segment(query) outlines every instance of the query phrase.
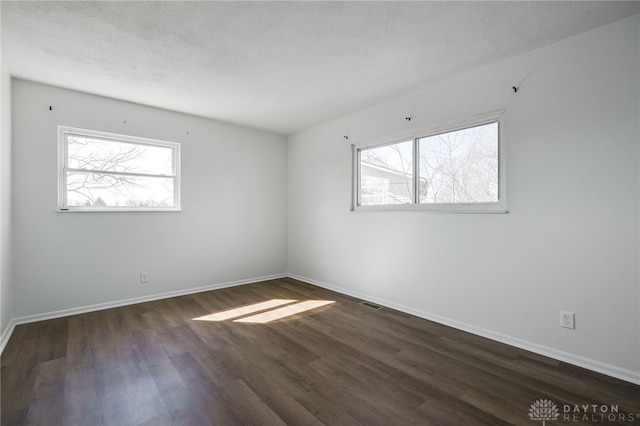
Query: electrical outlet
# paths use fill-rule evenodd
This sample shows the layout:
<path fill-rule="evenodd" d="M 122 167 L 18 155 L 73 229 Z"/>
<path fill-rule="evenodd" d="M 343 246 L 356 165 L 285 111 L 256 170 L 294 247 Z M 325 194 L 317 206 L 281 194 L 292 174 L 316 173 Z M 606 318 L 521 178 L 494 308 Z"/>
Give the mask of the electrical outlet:
<path fill-rule="evenodd" d="M 322 271 L 326 271 L 327 269 L 327 265 L 326 261 L 322 261 L 321 264 L 321 269 Z"/>
<path fill-rule="evenodd" d="M 141 272 L 140 275 L 140 283 L 148 283 L 149 281 L 148 272 Z"/>
<path fill-rule="evenodd" d="M 561 311 L 561 324 L 562 328 L 575 329 L 575 315 L 573 312 Z"/>

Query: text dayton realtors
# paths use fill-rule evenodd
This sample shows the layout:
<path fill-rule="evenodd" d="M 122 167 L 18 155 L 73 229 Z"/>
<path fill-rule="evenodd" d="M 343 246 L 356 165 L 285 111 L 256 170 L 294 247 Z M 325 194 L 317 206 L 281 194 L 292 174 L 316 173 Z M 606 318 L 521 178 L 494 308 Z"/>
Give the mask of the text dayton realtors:
<path fill-rule="evenodd" d="M 574 405 L 564 404 L 562 407 L 563 417 L 563 421 L 601 422 L 605 421 L 616 422 L 614 421 L 627 422 L 631 422 L 637 419 L 640 420 L 640 414 L 630 414 L 620 413 L 618 405 Z"/>

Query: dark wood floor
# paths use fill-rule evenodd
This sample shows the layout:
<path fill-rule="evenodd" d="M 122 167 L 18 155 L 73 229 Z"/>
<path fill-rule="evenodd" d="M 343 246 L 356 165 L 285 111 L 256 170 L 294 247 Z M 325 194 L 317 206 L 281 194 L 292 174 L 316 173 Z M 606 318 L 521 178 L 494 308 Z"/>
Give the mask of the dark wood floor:
<path fill-rule="evenodd" d="M 551 400 L 559 409 L 559 418 L 545 424 L 640 424 L 640 387 L 385 308 L 376 311 L 358 304 L 358 300 L 290 279 L 283 279 L 17 326 L 1 358 L 1 425 L 227 425 L 244 424 L 267 425 L 408 425 L 543 424 L 528 417 L 532 405 L 542 399 Z M 199 317 L 274 299 L 334 301 L 327 305 L 266 323 L 233 322 L 237 319 L 256 319 L 249 313 L 219 321 L 193 320 Z M 618 406 L 613 422 L 599 412 L 564 420 L 564 404 Z M 638 415 L 638 420 L 629 421 L 629 414 Z M 295 302 L 279 302 L 291 307 Z"/>

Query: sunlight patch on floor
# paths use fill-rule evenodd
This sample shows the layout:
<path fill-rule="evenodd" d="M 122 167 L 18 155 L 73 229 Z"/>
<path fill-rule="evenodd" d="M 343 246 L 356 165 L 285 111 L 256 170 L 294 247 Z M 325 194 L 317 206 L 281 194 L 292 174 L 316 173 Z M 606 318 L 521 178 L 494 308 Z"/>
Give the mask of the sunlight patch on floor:
<path fill-rule="evenodd" d="M 298 303 L 271 310 L 258 314 L 235 320 L 233 322 L 254 323 L 258 323 L 262 324 L 277 320 L 294 315 L 312 310 L 324 306 L 334 303 L 334 301 L 318 300 L 310 300 Z"/>
<path fill-rule="evenodd" d="M 222 321 L 262 311 L 298 301 L 296 300 L 272 299 L 271 300 L 241 307 L 195 318 L 192 320 L 205 321 Z"/>
<path fill-rule="evenodd" d="M 267 301 L 215 313 L 199 317 L 193 318 L 196 321 L 218 321 L 233 320 L 233 322 L 264 324 L 292 316 L 298 314 L 303 313 L 335 303 L 335 301 L 323 300 L 310 300 L 299 302 L 298 300 L 280 299 L 272 299 Z"/>

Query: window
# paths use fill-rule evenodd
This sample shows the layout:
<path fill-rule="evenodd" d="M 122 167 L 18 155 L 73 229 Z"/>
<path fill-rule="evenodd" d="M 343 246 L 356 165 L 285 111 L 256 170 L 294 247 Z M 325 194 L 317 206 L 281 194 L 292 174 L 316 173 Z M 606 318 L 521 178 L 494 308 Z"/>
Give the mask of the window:
<path fill-rule="evenodd" d="M 477 119 L 435 130 L 413 131 L 409 137 L 403 137 L 373 145 L 354 146 L 354 173 L 353 210 L 421 210 L 461 212 L 504 212 L 505 178 L 504 148 L 501 139 L 502 113 L 495 113 Z"/>
<path fill-rule="evenodd" d="M 413 198 L 413 166 L 412 141 L 404 141 L 398 143 L 362 150 L 360 156 L 361 183 L 360 192 L 362 205 L 401 204 L 410 203 Z"/>
<path fill-rule="evenodd" d="M 175 143 L 58 126 L 59 171 L 58 184 L 58 211 L 180 211 L 180 182 L 179 177 L 180 145 Z"/>

